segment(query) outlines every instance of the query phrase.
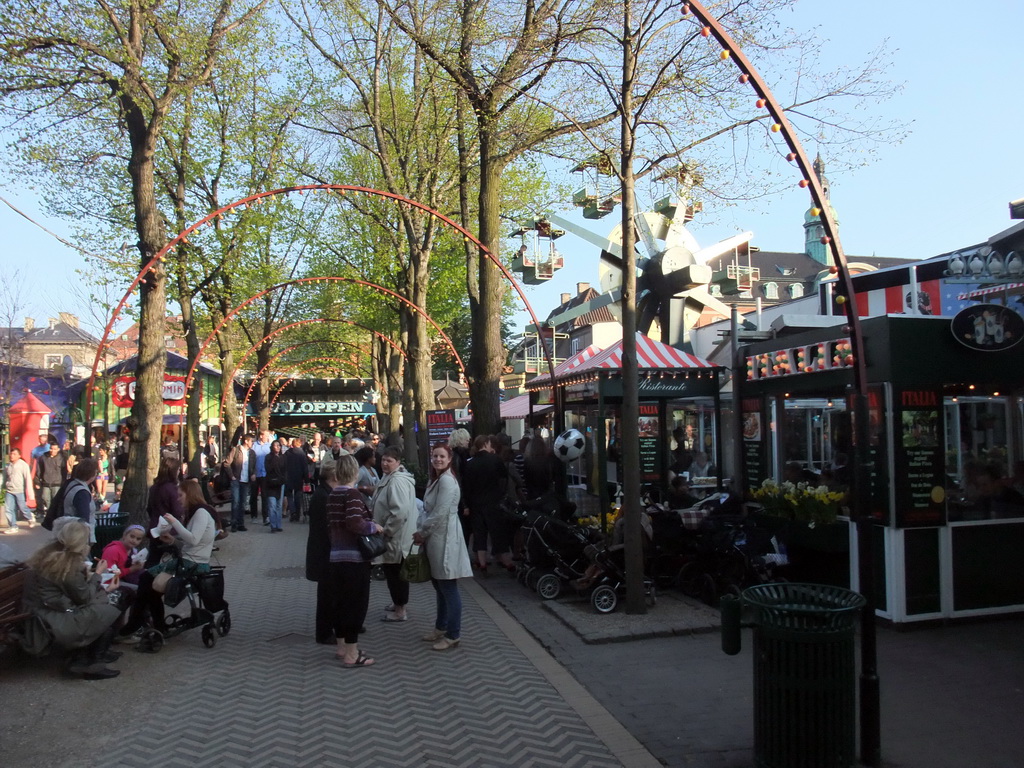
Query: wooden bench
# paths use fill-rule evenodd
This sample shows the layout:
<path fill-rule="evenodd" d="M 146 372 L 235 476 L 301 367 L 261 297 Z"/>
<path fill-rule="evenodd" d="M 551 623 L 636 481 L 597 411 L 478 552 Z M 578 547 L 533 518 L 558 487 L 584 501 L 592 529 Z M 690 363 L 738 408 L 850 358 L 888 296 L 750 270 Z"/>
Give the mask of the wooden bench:
<path fill-rule="evenodd" d="M 0 570 L 0 645 L 11 641 L 11 633 L 20 623 L 31 615 L 23 611 L 22 598 L 25 580 L 30 568 L 24 564 L 16 564 Z"/>

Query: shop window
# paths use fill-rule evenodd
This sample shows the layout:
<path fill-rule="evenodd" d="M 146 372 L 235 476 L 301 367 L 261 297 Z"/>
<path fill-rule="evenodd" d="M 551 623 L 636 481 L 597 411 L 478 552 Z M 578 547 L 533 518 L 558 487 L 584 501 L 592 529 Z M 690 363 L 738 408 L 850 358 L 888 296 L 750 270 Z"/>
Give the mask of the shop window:
<path fill-rule="evenodd" d="M 947 502 L 947 514 L 950 521 L 1024 517 L 1024 462 L 1018 461 L 1010 441 L 1008 425 L 1009 411 L 1007 398 L 978 396 L 966 396 L 944 399 Z"/>
<path fill-rule="evenodd" d="M 781 461 L 783 480 L 821 484 L 840 489 L 846 489 L 850 482 L 849 458 L 851 450 L 850 423 L 844 400 L 838 399 L 807 398 L 786 400 L 781 427 Z"/>

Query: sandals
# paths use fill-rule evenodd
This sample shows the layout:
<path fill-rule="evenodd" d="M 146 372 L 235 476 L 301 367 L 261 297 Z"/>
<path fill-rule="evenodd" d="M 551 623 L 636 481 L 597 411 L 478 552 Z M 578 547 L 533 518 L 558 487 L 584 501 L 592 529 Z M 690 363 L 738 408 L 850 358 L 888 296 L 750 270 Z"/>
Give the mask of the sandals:
<path fill-rule="evenodd" d="M 342 656 L 337 656 L 338 660 L 342 660 L 342 667 L 347 669 L 350 668 L 366 667 L 374 665 L 376 663 L 374 659 L 365 655 L 361 650 L 358 654 L 357 659 L 353 662 L 344 662 Z"/>
<path fill-rule="evenodd" d="M 404 614 L 401 618 L 393 613 L 386 613 L 384 617 L 381 618 L 381 621 L 386 622 L 404 622 L 409 620 L 408 614 Z"/>

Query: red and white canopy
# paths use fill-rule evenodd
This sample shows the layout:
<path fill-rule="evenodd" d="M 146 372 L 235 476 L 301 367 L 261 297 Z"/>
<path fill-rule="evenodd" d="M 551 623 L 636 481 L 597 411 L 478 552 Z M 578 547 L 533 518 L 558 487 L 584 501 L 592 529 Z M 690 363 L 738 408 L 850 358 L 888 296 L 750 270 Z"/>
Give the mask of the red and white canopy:
<path fill-rule="evenodd" d="M 557 380 L 601 352 L 601 348 L 594 345 L 589 345 L 585 349 L 561 362 L 554 369 L 555 380 Z M 550 374 L 546 372 L 533 378 L 530 383 L 538 383 L 550 378 Z"/>
<path fill-rule="evenodd" d="M 500 415 L 502 419 L 524 419 L 530 413 L 529 392 L 501 403 L 500 408 Z M 553 406 L 549 404 L 543 405 L 536 405 L 533 410 L 534 415 L 550 410 Z"/>
<path fill-rule="evenodd" d="M 701 358 L 637 333 L 636 335 L 638 366 L 639 370 L 681 370 L 703 368 L 712 369 L 717 366 Z M 621 370 L 623 341 L 619 341 L 601 351 L 592 345 L 572 358 L 568 359 L 555 368 L 555 381 L 560 382 L 575 378 L 578 374 L 600 370 Z M 548 382 L 551 378 L 546 374 L 542 374 L 529 381 L 527 387 L 533 389 Z"/>
<path fill-rule="evenodd" d="M 716 367 L 708 361 L 638 333 L 636 337 L 637 360 L 638 368 L 642 370 L 654 370 L 708 368 Z M 622 352 L 623 342 L 619 341 L 573 368 L 569 373 L 573 374 L 600 369 L 613 370 L 622 368 Z"/>

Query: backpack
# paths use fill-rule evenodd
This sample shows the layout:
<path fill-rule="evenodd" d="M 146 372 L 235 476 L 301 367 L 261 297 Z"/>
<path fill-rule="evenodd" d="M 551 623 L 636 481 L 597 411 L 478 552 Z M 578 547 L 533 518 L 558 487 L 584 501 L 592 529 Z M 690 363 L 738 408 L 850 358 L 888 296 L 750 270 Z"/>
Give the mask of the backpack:
<path fill-rule="evenodd" d="M 71 481 L 69 480 L 62 484 L 54 495 L 42 521 L 41 524 L 44 529 L 52 531 L 54 522 L 59 517 L 63 516 L 64 499 L 66 490 Z"/>

